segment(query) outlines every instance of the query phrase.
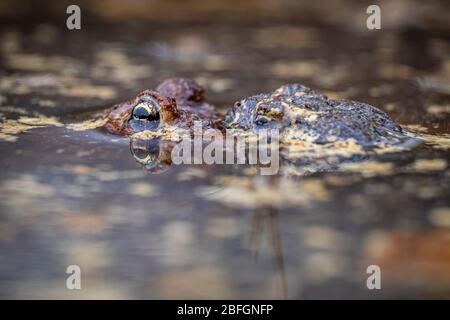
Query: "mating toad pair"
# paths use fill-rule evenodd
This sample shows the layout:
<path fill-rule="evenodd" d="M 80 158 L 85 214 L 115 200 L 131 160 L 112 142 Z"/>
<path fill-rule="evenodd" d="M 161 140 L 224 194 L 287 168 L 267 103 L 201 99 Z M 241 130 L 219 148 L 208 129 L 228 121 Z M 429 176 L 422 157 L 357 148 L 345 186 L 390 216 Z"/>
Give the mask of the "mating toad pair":
<path fill-rule="evenodd" d="M 193 80 L 180 78 L 172 78 L 163 82 L 154 90 L 145 90 L 132 100 L 117 104 L 107 111 L 105 129 L 114 134 L 129 135 L 143 131 L 157 132 L 168 127 L 175 127 L 190 131 L 195 121 L 201 121 L 203 128 L 230 129 L 240 129 L 248 133 L 257 133 L 260 129 L 277 128 L 284 137 L 293 142 L 306 142 L 320 145 L 351 140 L 364 148 L 375 148 L 405 144 L 409 139 L 410 134 L 393 121 L 387 114 L 377 108 L 367 104 L 348 100 L 337 100 L 331 99 L 302 85 L 296 84 L 285 85 L 270 93 L 258 94 L 244 99 L 235 103 L 223 118 L 216 112 L 213 106 L 205 102 L 204 89 Z"/>

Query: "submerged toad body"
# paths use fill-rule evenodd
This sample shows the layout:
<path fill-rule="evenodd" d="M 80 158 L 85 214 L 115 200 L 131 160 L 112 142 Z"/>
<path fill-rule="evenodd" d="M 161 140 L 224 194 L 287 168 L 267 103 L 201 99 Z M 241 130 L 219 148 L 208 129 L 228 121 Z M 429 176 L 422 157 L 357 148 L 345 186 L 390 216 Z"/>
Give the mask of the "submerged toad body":
<path fill-rule="evenodd" d="M 296 84 L 289 84 L 281 87 L 271 93 L 255 95 L 244 99 L 238 102 L 230 109 L 225 118 L 225 126 L 230 129 L 240 129 L 246 132 L 257 132 L 261 129 L 276 128 L 280 130 L 281 140 L 286 144 L 302 142 L 308 145 L 324 145 L 351 140 L 359 146 L 365 148 L 404 145 L 411 142 L 410 134 L 405 131 L 384 112 L 368 104 L 347 100 L 333 100 L 302 85 Z"/>
<path fill-rule="evenodd" d="M 107 110 L 106 117 L 106 123 L 104 127 L 109 132 L 120 135 L 131 135 L 138 132 L 147 131 L 158 133 L 168 129 L 177 130 L 182 130 L 189 133 L 193 127 L 194 121 L 201 121 L 204 128 L 217 128 L 221 125 L 218 115 L 212 106 L 204 101 L 204 89 L 193 80 L 181 78 L 172 78 L 164 81 L 154 90 L 146 90 L 138 94 L 134 99 L 120 103 Z"/>

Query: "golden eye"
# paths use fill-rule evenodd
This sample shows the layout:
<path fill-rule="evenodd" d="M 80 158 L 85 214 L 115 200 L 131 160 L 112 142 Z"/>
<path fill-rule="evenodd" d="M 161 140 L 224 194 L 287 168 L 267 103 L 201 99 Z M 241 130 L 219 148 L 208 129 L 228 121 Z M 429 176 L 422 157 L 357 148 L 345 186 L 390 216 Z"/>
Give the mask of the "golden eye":
<path fill-rule="evenodd" d="M 131 119 L 129 120 L 129 124 L 132 129 L 137 132 L 147 130 L 155 131 L 159 126 L 160 120 L 160 116 L 159 107 L 156 101 L 152 100 L 147 100 L 145 101 L 141 101 L 133 108 L 132 113 Z"/>
<path fill-rule="evenodd" d="M 264 116 L 260 116 L 260 115 L 256 117 L 254 122 L 255 122 L 256 125 L 260 126 L 264 126 L 268 124 L 269 124 L 270 120 L 266 117 Z"/>
<path fill-rule="evenodd" d="M 159 120 L 160 116 L 158 111 L 153 104 L 145 103 L 147 102 L 142 102 L 135 106 L 133 110 L 132 115 L 134 120 L 145 120 L 152 121 Z"/>

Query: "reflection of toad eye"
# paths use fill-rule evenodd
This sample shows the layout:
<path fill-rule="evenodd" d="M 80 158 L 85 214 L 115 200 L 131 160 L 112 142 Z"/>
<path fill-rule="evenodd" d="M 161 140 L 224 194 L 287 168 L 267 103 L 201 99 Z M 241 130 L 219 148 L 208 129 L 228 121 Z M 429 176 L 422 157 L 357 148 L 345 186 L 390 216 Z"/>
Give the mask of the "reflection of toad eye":
<path fill-rule="evenodd" d="M 157 162 L 159 158 L 160 149 L 159 144 L 159 140 L 156 139 L 148 140 L 132 139 L 130 142 L 130 150 L 135 160 L 139 163 L 143 165 L 151 165 Z"/>
<path fill-rule="evenodd" d="M 140 131 L 149 130 L 153 131 L 157 129 L 160 121 L 160 117 L 159 108 L 155 100 L 150 100 L 148 101 L 144 101 L 140 102 L 134 107 L 132 112 L 132 116 L 129 122 L 130 127 L 135 131 L 139 132 Z"/>

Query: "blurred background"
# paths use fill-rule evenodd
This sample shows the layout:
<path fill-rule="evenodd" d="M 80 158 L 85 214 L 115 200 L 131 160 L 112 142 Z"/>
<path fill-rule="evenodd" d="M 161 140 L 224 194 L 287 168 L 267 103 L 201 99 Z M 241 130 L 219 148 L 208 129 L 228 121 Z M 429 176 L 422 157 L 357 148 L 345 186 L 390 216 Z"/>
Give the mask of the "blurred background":
<path fill-rule="evenodd" d="M 1 20 L 14 22 L 19 19 L 48 22 L 56 22 L 61 20 L 61 10 L 72 4 L 78 4 L 82 9 L 87 22 L 114 22 L 179 23 L 202 24 L 208 23 L 221 24 L 260 24 L 264 25 L 273 23 L 292 24 L 308 24 L 346 28 L 353 30 L 364 30 L 366 15 L 366 8 L 373 3 L 383 8 L 383 29 L 401 29 L 412 27 L 423 29 L 448 30 L 449 26 L 447 17 L 448 7 L 448 1 L 443 0 L 423 1 L 416 0 L 374 1 L 364 1 L 351 0 L 343 2 L 336 0 L 313 1 L 299 0 L 251 0 L 243 2 L 238 0 L 222 1 L 215 1 L 201 0 L 196 1 L 158 0 L 118 0 L 76 1 L 78 2 L 64 1 L 40 0 L 38 6 L 36 1 L 29 0 L 21 1 L 2 1 L 0 8 Z"/>

